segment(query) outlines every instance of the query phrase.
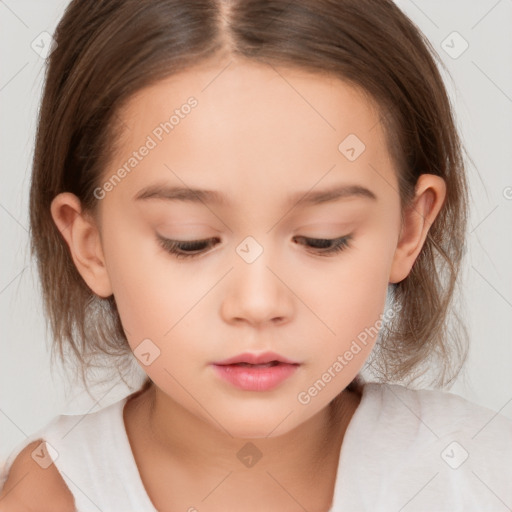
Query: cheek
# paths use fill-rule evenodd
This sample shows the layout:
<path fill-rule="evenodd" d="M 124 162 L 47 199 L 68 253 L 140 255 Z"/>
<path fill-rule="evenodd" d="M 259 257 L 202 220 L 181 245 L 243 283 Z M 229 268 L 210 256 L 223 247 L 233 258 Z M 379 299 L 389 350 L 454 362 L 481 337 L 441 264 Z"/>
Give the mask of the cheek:
<path fill-rule="evenodd" d="M 388 284 L 388 267 L 384 257 L 379 261 L 374 257 L 362 255 L 358 260 L 357 264 L 351 271 L 346 280 L 348 292 L 344 298 L 344 302 L 346 313 L 346 317 L 351 319 L 352 324 L 361 328 L 369 327 L 369 323 L 373 323 L 376 317 L 381 314 L 385 303 Z"/>
<path fill-rule="evenodd" d="M 353 362 L 349 363 L 350 369 L 344 372 L 351 380 L 360 369 L 369 355 L 377 339 L 382 324 L 381 320 L 386 302 L 390 263 L 393 252 L 391 245 L 383 239 L 381 245 L 375 240 L 368 238 L 364 246 L 361 242 L 355 251 L 342 256 L 339 261 L 320 277 L 320 271 L 313 285 L 302 291 L 303 296 L 308 297 L 308 304 L 322 321 L 322 337 L 324 350 L 319 354 L 321 361 L 319 366 L 329 368 L 339 355 L 351 351 L 347 356 Z M 312 332 L 320 326 L 318 318 L 311 315 Z M 376 246 L 382 247 L 380 251 L 375 250 Z"/>
<path fill-rule="evenodd" d="M 335 331 L 340 331 L 340 326 L 344 326 L 343 332 L 353 335 L 347 328 L 364 328 L 381 314 L 385 303 L 388 285 L 389 269 L 389 255 L 384 251 L 380 252 L 358 249 L 344 259 L 342 258 L 323 273 L 319 272 L 304 296 L 314 298 L 315 308 L 318 314 L 330 320 L 330 323 Z"/>
<path fill-rule="evenodd" d="M 172 265 L 166 254 L 162 252 L 152 233 L 139 229 L 137 225 L 113 221 L 109 226 L 105 226 L 105 240 L 104 251 L 114 295 L 121 320 L 132 349 L 143 339 L 165 340 L 170 339 L 173 333 L 173 328 L 185 314 L 190 305 L 197 301 L 198 293 L 176 265 Z"/>

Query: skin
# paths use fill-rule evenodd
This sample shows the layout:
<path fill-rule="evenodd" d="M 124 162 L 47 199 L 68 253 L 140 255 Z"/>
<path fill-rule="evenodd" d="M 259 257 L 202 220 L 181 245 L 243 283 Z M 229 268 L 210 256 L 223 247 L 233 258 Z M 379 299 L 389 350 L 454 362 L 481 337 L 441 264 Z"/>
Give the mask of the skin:
<path fill-rule="evenodd" d="M 51 204 L 52 216 L 70 248 L 74 263 L 90 288 L 102 298 L 114 294 L 132 351 L 146 338 L 161 352 L 149 366 L 139 363 L 155 384 L 153 389 L 130 400 L 125 408 L 125 424 L 144 485 L 158 510 L 230 510 L 244 503 L 244 510 L 327 510 L 331 504 L 341 443 L 348 424 L 360 402 L 360 395 L 343 391 L 360 370 L 377 340 L 372 337 L 343 369 L 306 405 L 297 400 L 298 393 L 308 390 L 365 329 L 374 325 L 384 310 L 388 284 L 406 279 L 447 193 L 442 178 L 424 173 L 417 182 L 415 201 L 401 225 L 397 177 L 375 106 L 357 90 L 338 79 L 292 69 L 235 61 L 229 67 L 218 63 L 181 73 L 138 92 L 119 114 L 127 128 L 103 178 L 108 179 L 171 113 L 193 95 L 199 103 L 128 175 L 99 201 L 97 216 L 82 211 L 80 201 L 71 193 L 59 194 Z M 260 392 L 243 391 L 218 378 L 210 363 L 248 351 L 257 353 L 270 350 L 301 363 L 296 373 L 273 390 Z M 232 204 L 197 204 L 159 199 L 134 200 L 134 196 L 147 185 L 163 181 L 170 185 L 213 189 L 223 193 Z M 319 190 L 339 183 L 363 185 L 377 195 L 377 201 L 355 196 L 315 206 L 287 205 L 289 194 Z M 160 246 L 155 234 L 177 240 L 201 240 L 217 236 L 221 241 L 196 258 L 178 259 Z M 326 239 L 352 235 L 349 248 L 327 257 L 293 238 L 298 236 Z M 367 148 L 355 161 L 349 161 L 337 148 L 348 134 L 356 134 Z M 264 250 L 254 262 L 248 264 L 235 250 L 246 237 L 251 235 Z M 256 445 L 263 457 L 251 469 L 244 466 L 235 455 L 249 441 Z M 339 411 L 332 417 L 328 403 L 342 391 Z"/>

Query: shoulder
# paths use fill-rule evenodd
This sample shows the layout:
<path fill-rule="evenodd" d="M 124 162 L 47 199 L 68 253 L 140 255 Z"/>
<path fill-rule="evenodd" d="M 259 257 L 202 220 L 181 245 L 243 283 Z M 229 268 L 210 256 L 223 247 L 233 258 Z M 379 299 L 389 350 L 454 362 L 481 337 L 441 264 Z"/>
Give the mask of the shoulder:
<path fill-rule="evenodd" d="M 512 476 L 512 420 L 495 411 L 471 402 L 456 394 L 440 390 L 417 390 L 393 384 L 366 383 L 361 404 L 362 410 L 353 429 L 355 442 L 348 456 L 363 468 L 355 471 L 354 477 L 363 480 L 369 467 L 376 481 L 375 489 L 371 495 L 375 503 L 382 503 L 391 500 L 394 508 L 399 509 L 414 496 L 415 510 L 464 510 L 470 511 L 493 510 L 505 503 L 512 503 L 512 490 L 510 483 Z M 361 462 L 361 452 L 367 458 L 368 462 Z"/>
<path fill-rule="evenodd" d="M 40 439 L 30 443 L 18 454 L 11 467 L 7 478 L 0 494 L 0 512 L 42 512 L 47 510 L 54 512 L 75 512 L 74 498 L 48 453 L 46 443 Z"/>
<path fill-rule="evenodd" d="M 399 385 L 374 385 L 374 392 L 380 396 L 383 404 L 390 408 L 401 411 L 403 415 L 414 415 L 418 420 L 429 421 L 442 431 L 446 429 L 465 429 L 472 430 L 475 435 L 479 429 L 488 427 L 499 430 L 504 434 L 512 435 L 512 420 L 488 408 L 469 401 L 458 395 L 444 390 L 412 389 Z"/>
<path fill-rule="evenodd" d="M 63 414 L 55 416 L 47 423 L 16 446 L 0 469 L 0 512 L 29 512 L 33 510 L 40 512 L 47 510 L 54 512 L 75 512 L 75 508 L 82 508 L 82 500 L 87 499 L 80 494 L 80 490 L 86 488 L 92 492 L 86 497 L 111 500 L 110 492 L 105 489 L 105 474 L 115 474 L 120 455 L 130 463 L 129 446 L 123 444 L 123 433 L 126 435 L 122 414 L 125 397 L 117 402 L 93 412 L 82 414 Z M 116 496 L 122 496 L 122 482 L 116 482 Z M 125 449 L 129 455 L 121 453 Z"/>
<path fill-rule="evenodd" d="M 381 434 L 397 437 L 397 443 L 410 448 L 415 445 L 423 449 L 441 448 L 441 452 L 446 445 L 448 452 L 455 446 L 460 450 L 470 452 L 489 463 L 501 468 L 507 456 L 512 459 L 512 420 L 498 412 L 471 402 L 456 394 L 441 390 L 415 390 L 400 385 L 369 383 L 366 391 L 372 417 L 379 425 L 378 429 Z M 455 440 L 457 445 L 450 445 Z"/>

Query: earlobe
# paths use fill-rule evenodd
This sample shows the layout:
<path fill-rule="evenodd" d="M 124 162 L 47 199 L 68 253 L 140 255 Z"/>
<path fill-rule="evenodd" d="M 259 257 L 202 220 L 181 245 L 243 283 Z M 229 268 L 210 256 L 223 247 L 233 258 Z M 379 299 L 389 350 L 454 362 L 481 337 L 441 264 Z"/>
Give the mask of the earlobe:
<path fill-rule="evenodd" d="M 84 280 L 94 293 L 101 297 L 107 297 L 113 294 L 105 262 L 101 240 L 98 228 L 92 216 L 82 213 L 81 201 L 74 194 L 66 192 L 56 195 L 51 204 L 51 215 L 58 229 L 68 245 L 74 264 Z"/>
<path fill-rule="evenodd" d="M 408 276 L 424 244 L 430 228 L 443 206 L 446 196 L 446 183 L 440 176 L 424 174 L 419 177 L 416 185 L 414 201 L 404 213 L 404 220 L 391 268 L 389 283 L 398 283 Z"/>

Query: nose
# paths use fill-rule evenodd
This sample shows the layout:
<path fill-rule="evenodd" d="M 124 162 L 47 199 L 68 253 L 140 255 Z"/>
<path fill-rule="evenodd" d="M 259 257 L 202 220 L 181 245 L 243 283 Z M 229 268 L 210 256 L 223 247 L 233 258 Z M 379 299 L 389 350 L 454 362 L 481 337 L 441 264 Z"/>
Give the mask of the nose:
<path fill-rule="evenodd" d="M 254 261 L 247 260 L 242 257 L 236 260 L 233 269 L 229 274 L 228 281 L 225 291 L 221 309 L 221 313 L 225 321 L 229 323 L 240 323 L 245 322 L 255 327 L 271 324 L 282 324 L 291 320 L 293 313 L 293 285 L 290 281 L 290 274 L 283 269 L 283 265 L 278 264 L 278 261 L 266 247 Z"/>

